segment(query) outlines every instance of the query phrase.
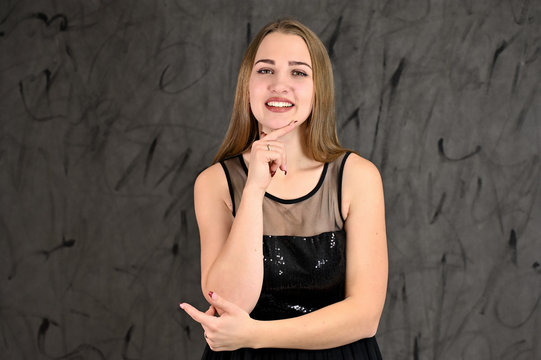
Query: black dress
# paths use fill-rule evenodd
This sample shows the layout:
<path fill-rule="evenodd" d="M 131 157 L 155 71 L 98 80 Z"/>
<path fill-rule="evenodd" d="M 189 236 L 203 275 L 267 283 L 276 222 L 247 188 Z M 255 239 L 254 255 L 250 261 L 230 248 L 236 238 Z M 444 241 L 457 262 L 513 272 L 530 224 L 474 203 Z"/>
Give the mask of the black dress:
<path fill-rule="evenodd" d="M 289 318 L 302 315 L 343 300 L 345 295 L 346 245 L 346 235 L 343 228 L 344 220 L 340 210 L 342 173 L 348 152 L 334 161 L 325 164 L 318 183 L 311 192 L 297 199 L 280 199 L 266 192 L 263 204 L 263 235 L 264 277 L 260 297 L 250 316 L 258 320 L 273 320 Z M 263 359 L 267 360 L 276 359 L 294 360 L 311 359 L 356 359 L 369 360 L 382 359 L 375 337 L 371 337 L 335 348 L 318 350 L 280 349 L 251 349 L 245 348 L 232 351 L 214 352 L 207 346 L 203 354 L 202 359 L 238 359 L 246 360 Z M 236 214 L 246 180 L 248 171 L 244 159 L 240 155 L 220 162 L 225 172 L 233 205 L 233 215 Z"/>

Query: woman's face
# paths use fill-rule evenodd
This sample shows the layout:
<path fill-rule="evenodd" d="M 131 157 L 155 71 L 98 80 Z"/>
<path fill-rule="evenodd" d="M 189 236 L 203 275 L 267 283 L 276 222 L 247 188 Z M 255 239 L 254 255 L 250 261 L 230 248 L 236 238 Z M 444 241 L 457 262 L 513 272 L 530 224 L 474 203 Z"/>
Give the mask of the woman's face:
<path fill-rule="evenodd" d="M 305 121 L 312 111 L 313 97 L 313 76 L 311 58 L 306 44 L 302 38 L 296 35 L 273 32 L 266 36 L 262 41 L 257 51 L 249 82 L 249 92 L 250 106 L 253 114 L 260 124 L 261 130 L 267 133 L 284 126 L 295 120 L 301 123 Z"/>

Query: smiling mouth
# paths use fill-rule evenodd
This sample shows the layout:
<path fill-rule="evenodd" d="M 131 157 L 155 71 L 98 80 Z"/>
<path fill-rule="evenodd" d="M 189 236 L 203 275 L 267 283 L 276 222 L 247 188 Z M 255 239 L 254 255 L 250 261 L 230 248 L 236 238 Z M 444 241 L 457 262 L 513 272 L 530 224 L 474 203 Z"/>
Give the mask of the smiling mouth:
<path fill-rule="evenodd" d="M 286 108 L 294 106 L 292 103 L 286 102 L 275 101 L 271 101 L 266 103 L 267 106 L 281 108 Z"/>

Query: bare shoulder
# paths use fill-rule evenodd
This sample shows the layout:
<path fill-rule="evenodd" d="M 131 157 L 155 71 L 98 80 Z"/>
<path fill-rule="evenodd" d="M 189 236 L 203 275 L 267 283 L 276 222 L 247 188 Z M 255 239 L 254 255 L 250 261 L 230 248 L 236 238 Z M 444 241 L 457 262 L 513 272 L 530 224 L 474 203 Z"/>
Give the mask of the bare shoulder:
<path fill-rule="evenodd" d="M 196 186 L 202 186 L 209 185 L 223 177 L 224 182 L 226 179 L 225 174 L 222 167 L 220 163 L 215 163 L 204 170 L 197 176 L 196 181 Z"/>
<path fill-rule="evenodd" d="M 194 186 L 194 200 L 196 207 L 200 204 L 206 206 L 212 203 L 221 202 L 225 203 L 230 210 L 232 210 L 232 203 L 229 194 L 227 179 L 224 171 L 220 163 L 216 163 L 203 170 L 197 177 Z"/>
<path fill-rule="evenodd" d="M 351 203 L 368 200 L 373 201 L 379 199 L 383 200 L 383 189 L 381 176 L 377 167 L 370 161 L 354 153 L 352 153 L 345 162 L 342 184 L 342 212 L 345 218 L 349 212 Z"/>
<path fill-rule="evenodd" d="M 352 153 L 346 161 L 344 169 L 344 185 L 350 185 L 356 186 L 364 184 L 369 185 L 376 183 L 378 184 L 381 183 L 381 178 L 380 173 L 377 167 L 370 161 L 354 153 Z"/>

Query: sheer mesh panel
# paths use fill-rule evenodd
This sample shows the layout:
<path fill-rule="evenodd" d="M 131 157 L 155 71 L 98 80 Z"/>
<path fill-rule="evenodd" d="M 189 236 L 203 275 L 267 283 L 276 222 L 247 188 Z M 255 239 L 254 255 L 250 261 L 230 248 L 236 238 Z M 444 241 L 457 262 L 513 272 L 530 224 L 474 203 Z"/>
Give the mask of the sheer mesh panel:
<path fill-rule="evenodd" d="M 291 200 L 279 199 L 267 193 L 263 202 L 264 235 L 272 235 L 311 236 L 327 232 L 340 230 L 344 227 L 340 212 L 339 191 L 340 172 L 345 153 L 332 162 L 325 164 L 319 182 L 311 192 L 302 197 Z M 229 177 L 230 187 L 230 192 L 233 196 L 234 216 L 240 204 L 242 193 L 247 177 L 247 168 L 241 155 L 223 161 Z"/>

